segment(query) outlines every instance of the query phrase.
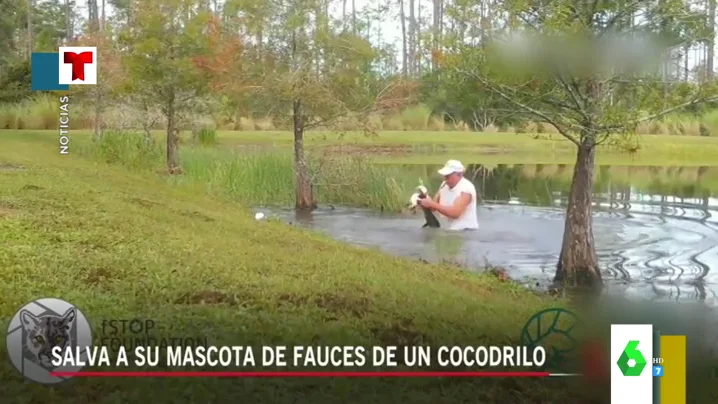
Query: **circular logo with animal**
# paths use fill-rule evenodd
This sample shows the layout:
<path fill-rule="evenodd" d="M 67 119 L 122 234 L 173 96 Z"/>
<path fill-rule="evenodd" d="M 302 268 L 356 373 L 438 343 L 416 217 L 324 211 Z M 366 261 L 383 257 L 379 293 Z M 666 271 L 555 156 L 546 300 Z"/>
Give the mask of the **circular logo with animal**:
<path fill-rule="evenodd" d="M 53 366 L 53 349 L 59 347 L 63 353 L 67 349 L 76 350 L 78 346 L 83 347 L 89 347 L 92 343 L 92 333 L 90 325 L 83 313 L 73 305 L 63 300 L 55 298 L 43 298 L 28 303 L 17 311 L 9 323 L 6 340 L 7 352 L 14 367 L 28 379 L 41 384 L 53 384 L 61 382 L 68 378 L 55 376 L 52 372 L 76 372 L 81 370 L 82 366 Z M 85 359 L 83 354 L 80 359 Z"/>
<path fill-rule="evenodd" d="M 564 372 L 575 370 L 577 359 L 575 354 L 579 346 L 578 337 L 580 322 L 575 314 L 563 308 L 550 308 L 538 312 L 529 319 L 523 328 L 521 334 L 521 344 L 531 349 L 541 346 L 545 349 L 548 355 L 544 368 Z"/>

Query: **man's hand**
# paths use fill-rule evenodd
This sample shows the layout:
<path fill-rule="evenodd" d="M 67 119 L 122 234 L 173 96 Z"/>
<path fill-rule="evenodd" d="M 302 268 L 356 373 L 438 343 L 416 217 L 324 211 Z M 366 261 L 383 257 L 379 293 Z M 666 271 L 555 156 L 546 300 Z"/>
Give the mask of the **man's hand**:
<path fill-rule="evenodd" d="M 422 207 L 426 209 L 436 210 L 438 206 L 438 204 L 431 199 L 431 198 L 427 196 L 427 197 L 419 199 L 418 204 Z"/>

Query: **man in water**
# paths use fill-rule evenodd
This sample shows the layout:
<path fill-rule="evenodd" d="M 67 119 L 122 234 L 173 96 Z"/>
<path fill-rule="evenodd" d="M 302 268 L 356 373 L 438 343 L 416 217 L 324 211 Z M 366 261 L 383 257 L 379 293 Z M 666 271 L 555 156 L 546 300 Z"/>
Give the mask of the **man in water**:
<path fill-rule="evenodd" d="M 477 193 L 474 185 L 467 179 L 463 176 L 465 169 L 461 162 L 454 160 L 448 160 L 444 167 L 437 172 L 445 178 L 440 188 L 435 201 L 428 197 L 419 200 L 419 204 L 423 207 L 439 213 L 448 219 L 448 228 L 451 230 L 471 230 L 478 229 L 477 208 Z"/>

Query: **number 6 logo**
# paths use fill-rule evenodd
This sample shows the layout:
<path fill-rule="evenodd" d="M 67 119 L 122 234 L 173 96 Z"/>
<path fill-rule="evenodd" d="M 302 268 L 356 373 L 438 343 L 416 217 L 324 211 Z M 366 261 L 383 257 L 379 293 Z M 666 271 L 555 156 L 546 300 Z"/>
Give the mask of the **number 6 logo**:
<path fill-rule="evenodd" d="M 647 363 L 641 352 L 637 348 L 639 341 L 631 340 L 628 343 L 617 362 L 619 368 L 624 376 L 640 376 Z"/>

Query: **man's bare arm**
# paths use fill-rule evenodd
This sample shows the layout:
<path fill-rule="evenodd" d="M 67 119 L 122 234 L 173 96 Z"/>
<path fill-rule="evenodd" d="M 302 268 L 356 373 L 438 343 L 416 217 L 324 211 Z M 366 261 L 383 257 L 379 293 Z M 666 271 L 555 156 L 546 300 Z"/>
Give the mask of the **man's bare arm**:
<path fill-rule="evenodd" d="M 461 216 L 469 205 L 472 199 L 472 195 L 468 193 L 462 193 L 455 201 L 453 205 L 449 206 L 438 206 L 436 210 L 437 211 L 448 218 L 455 219 Z"/>

